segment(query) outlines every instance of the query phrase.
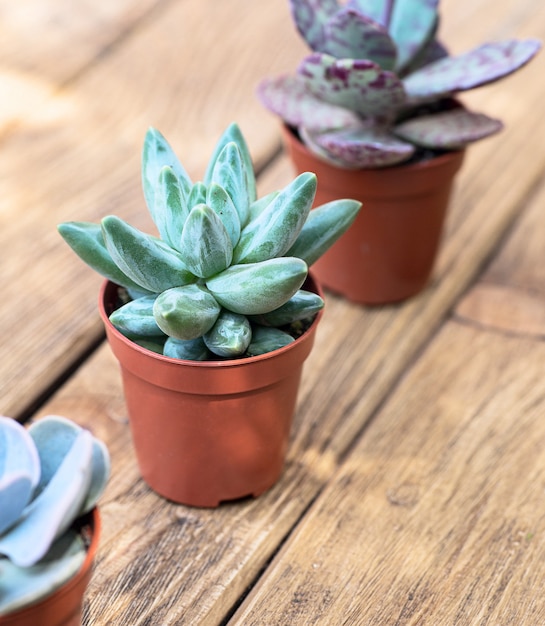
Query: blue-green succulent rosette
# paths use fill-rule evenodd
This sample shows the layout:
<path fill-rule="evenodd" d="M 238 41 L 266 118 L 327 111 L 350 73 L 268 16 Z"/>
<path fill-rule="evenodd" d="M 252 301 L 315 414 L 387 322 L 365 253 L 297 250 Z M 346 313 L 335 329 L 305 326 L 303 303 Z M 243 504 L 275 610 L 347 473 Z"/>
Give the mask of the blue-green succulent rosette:
<path fill-rule="evenodd" d="M 73 523 L 93 509 L 104 489 L 110 474 L 110 460 L 106 446 L 89 432 L 64 417 L 49 416 L 36 421 L 27 429 L 11 418 L 0 416 L 0 616 L 16 611 L 47 596 L 75 575 L 83 564 L 88 550 L 83 537 Z"/>
<path fill-rule="evenodd" d="M 111 314 L 110 321 L 123 334 L 140 345 L 169 357 L 193 360 L 233 359 L 262 354 L 281 348 L 294 340 L 294 327 L 312 319 L 325 303 L 319 295 L 302 288 L 308 274 L 308 269 L 351 225 L 361 206 L 359 202 L 347 199 L 337 200 L 311 210 L 318 181 L 313 173 L 303 173 L 281 190 L 257 199 L 256 182 L 248 147 L 238 126 L 232 123 L 224 132 L 214 150 L 202 181 L 193 182 L 161 133 L 151 127 L 145 138 L 142 162 L 142 179 L 145 199 L 159 236 L 143 233 L 116 216 L 105 216 L 100 223 L 66 222 L 58 226 L 62 237 L 87 264 L 124 290 L 125 302 Z"/>

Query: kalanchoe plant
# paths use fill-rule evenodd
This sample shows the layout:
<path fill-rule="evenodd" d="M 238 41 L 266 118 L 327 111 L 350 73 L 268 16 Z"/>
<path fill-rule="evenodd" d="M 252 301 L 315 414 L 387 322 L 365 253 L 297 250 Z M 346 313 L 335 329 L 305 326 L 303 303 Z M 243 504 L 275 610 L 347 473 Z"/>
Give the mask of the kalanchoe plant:
<path fill-rule="evenodd" d="M 85 559 L 86 551 L 84 540 L 72 523 L 94 507 L 106 484 L 111 469 L 107 448 L 89 432 L 66 418 L 49 416 L 35 422 L 27 429 L 11 418 L 0 416 L 0 617 L 47 596 L 77 573 Z"/>
<path fill-rule="evenodd" d="M 511 40 L 485 44 L 460 56 L 451 57 L 436 37 L 439 23 L 438 0 L 349 0 L 341 5 L 335 0 L 290 0 L 292 15 L 298 30 L 314 52 L 300 63 L 295 75 L 286 75 L 262 81 L 258 88 L 258 95 L 265 106 L 298 131 L 300 137 L 310 150 L 323 159 L 344 168 L 381 167 L 406 161 L 414 155 L 417 147 L 444 150 L 460 149 L 469 143 L 493 134 L 502 128 L 502 123 L 483 114 L 471 112 L 460 106 L 452 106 L 452 95 L 492 82 L 512 73 L 529 61 L 540 49 L 540 42 L 531 38 L 523 41 Z"/>
<path fill-rule="evenodd" d="M 136 343 L 169 357 L 193 360 L 213 360 L 257 355 L 277 349 L 293 341 L 293 325 L 314 316 L 324 305 L 319 295 L 301 289 L 310 265 L 351 225 L 361 205 L 354 200 L 337 200 L 310 211 L 316 191 L 316 175 L 303 173 L 281 190 L 257 200 L 256 183 L 248 148 L 237 124 L 231 124 L 216 145 L 202 182 L 193 183 L 164 137 L 155 129 L 149 129 L 144 142 L 142 172 L 145 199 L 160 238 L 138 231 L 118 217 L 106 216 L 99 225 L 79 222 L 62 223 L 59 230 L 64 239 L 88 265 L 127 291 L 126 303 L 111 314 L 110 319 L 115 327 Z"/>

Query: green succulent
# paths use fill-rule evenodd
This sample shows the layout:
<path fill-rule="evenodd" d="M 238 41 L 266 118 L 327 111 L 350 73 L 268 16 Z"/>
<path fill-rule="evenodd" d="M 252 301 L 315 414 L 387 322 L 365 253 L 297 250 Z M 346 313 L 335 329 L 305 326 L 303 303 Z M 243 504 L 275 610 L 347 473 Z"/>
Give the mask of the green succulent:
<path fill-rule="evenodd" d="M 281 190 L 258 199 L 254 172 L 247 144 L 238 126 L 231 123 L 216 145 L 202 181 L 193 182 L 161 133 L 151 127 L 146 134 L 142 162 L 142 178 L 145 200 L 160 237 L 141 232 L 118 217 L 106 216 L 100 223 L 66 222 L 59 225 L 59 232 L 72 249 L 93 269 L 126 290 L 129 300 L 111 314 L 110 320 L 117 329 L 136 343 L 170 357 L 194 360 L 243 357 L 273 351 L 294 340 L 289 325 L 314 316 L 324 305 L 320 296 L 302 289 L 310 266 L 347 230 L 360 209 L 360 202 L 344 199 L 328 203 L 311 211 L 317 184 L 316 176 L 309 172 L 301 174 Z"/>

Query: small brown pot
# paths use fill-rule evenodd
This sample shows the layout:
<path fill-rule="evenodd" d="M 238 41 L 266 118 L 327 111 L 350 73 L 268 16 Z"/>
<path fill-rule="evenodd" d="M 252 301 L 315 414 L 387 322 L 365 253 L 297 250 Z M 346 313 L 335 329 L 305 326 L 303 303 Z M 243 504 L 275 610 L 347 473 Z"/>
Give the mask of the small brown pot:
<path fill-rule="evenodd" d="M 179 503 L 204 507 L 215 507 L 224 501 L 259 495 L 271 487 L 279 478 L 283 468 L 303 365 L 311 350 L 320 313 L 308 330 L 291 344 L 268 354 L 235 360 L 198 362 L 168 358 L 142 348 L 118 332 L 107 317 L 117 307 L 117 285 L 106 281 L 101 289 L 99 307 L 110 345 L 120 365 L 132 436 L 141 475 L 151 488 L 166 498 Z M 319 293 L 317 286 L 308 280 L 305 288 Z"/>
<path fill-rule="evenodd" d="M 351 198 L 361 201 L 363 205 L 353 225 L 312 267 L 313 272 L 322 285 L 359 304 L 384 304 L 403 300 L 420 292 L 429 281 L 439 246 L 454 177 L 462 164 L 465 151 L 454 151 L 430 160 L 413 164 L 374 169 L 349 170 L 336 167 L 318 158 L 303 145 L 290 128 L 283 126 L 283 138 L 296 172 L 312 171 L 319 177 L 315 206 L 340 198 Z"/>
<path fill-rule="evenodd" d="M 101 524 L 99 510 L 95 507 L 89 514 L 82 527 L 82 532 L 90 532 L 91 539 L 85 560 L 80 570 L 73 577 L 47 597 L 21 609 L 0 617 L 0 626 L 81 626 L 83 597 L 92 575 L 92 567 L 98 547 L 100 538 Z"/>

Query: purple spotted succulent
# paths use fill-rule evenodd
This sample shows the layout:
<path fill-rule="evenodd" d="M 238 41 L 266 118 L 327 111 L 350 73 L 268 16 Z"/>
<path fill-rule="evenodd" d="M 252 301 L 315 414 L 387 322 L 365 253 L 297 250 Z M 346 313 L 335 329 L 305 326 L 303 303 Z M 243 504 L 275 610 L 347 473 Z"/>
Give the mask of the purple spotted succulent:
<path fill-rule="evenodd" d="M 382 167 L 406 161 L 417 155 L 419 147 L 441 151 L 461 148 L 471 142 L 488 136 L 502 129 L 502 123 L 483 114 L 471 112 L 453 101 L 452 96 L 460 92 L 495 81 L 512 73 L 527 63 L 542 46 L 538 40 L 507 40 L 482 45 L 467 53 L 452 57 L 436 38 L 439 20 L 438 9 L 439 0 L 349 0 L 341 5 L 335 0 L 289 0 L 295 25 L 314 53 L 302 60 L 295 74 L 266 79 L 258 86 L 258 95 L 263 104 L 297 131 L 308 148 L 318 156 L 341 167 L 350 168 Z"/>

